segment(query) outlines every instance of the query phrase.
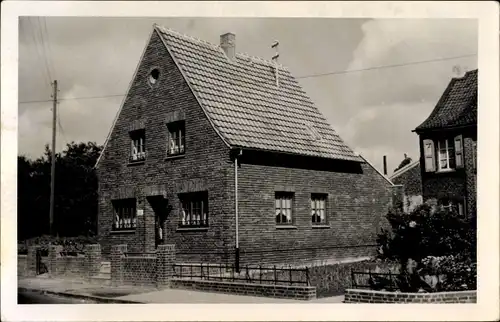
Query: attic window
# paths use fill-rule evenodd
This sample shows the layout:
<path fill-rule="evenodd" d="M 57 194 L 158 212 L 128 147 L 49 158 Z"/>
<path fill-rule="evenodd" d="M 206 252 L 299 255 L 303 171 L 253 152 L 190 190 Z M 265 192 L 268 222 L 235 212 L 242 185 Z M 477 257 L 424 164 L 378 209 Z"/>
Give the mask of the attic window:
<path fill-rule="evenodd" d="M 322 140 L 322 138 L 320 134 L 314 127 L 312 124 L 304 124 L 304 126 L 306 130 L 311 136 L 314 140 L 318 141 Z"/>
<path fill-rule="evenodd" d="M 151 85 L 153 85 L 157 82 L 160 73 L 158 69 L 153 69 L 150 74 L 149 77 L 149 81 Z"/>

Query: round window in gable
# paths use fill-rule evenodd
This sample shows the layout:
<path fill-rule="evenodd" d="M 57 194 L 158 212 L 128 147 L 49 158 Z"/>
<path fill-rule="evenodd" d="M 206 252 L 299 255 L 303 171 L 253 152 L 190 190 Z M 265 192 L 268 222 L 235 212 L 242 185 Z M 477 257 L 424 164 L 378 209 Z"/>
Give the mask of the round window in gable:
<path fill-rule="evenodd" d="M 153 85 L 157 82 L 160 73 L 158 69 L 153 69 L 150 73 L 149 77 L 149 81 L 151 85 Z"/>

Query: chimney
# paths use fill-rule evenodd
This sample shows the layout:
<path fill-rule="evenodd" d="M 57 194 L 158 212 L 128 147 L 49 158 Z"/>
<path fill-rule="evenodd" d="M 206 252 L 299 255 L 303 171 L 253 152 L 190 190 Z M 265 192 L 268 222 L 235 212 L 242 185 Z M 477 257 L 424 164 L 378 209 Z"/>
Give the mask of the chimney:
<path fill-rule="evenodd" d="M 279 49 L 278 51 L 279 42 L 275 40 L 271 47 L 276 50 L 276 54 L 272 57 L 272 61 L 274 62 L 275 66 L 275 74 L 276 86 L 279 86 L 279 76 L 278 67 Z"/>
<path fill-rule="evenodd" d="M 384 154 L 383 159 L 383 171 L 384 175 L 387 175 L 387 158 Z"/>
<path fill-rule="evenodd" d="M 224 51 L 226 55 L 230 60 L 234 60 L 236 56 L 235 46 L 236 44 L 235 35 L 232 33 L 227 33 L 220 36 L 220 45 L 221 47 Z"/>

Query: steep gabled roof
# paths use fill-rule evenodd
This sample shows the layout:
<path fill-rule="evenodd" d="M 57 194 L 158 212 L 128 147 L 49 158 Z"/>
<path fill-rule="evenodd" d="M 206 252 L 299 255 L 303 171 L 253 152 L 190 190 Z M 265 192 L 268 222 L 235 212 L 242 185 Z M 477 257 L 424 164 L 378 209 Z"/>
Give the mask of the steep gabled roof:
<path fill-rule="evenodd" d="M 280 152 L 328 158 L 364 162 L 341 139 L 300 86 L 296 80 L 284 66 L 279 65 L 279 86 L 276 85 L 274 63 L 266 60 L 237 53 L 235 60 L 229 60 L 220 46 L 184 35 L 159 26 L 155 26 L 165 45 L 189 84 L 204 111 L 218 133 L 229 146 Z"/>
<path fill-rule="evenodd" d="M 453 78 L 446 89 L 430 116 L 420 125 L 414 130 L 417 132 L 425 130 L 477 124 L 477 79 L 478 69 L 467 72 L 462 78 Z"/>

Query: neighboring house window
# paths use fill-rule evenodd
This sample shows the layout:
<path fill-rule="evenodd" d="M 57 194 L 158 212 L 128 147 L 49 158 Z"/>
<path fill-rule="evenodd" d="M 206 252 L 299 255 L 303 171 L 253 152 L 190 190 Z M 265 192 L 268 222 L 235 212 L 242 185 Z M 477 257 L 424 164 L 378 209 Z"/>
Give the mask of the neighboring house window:
<path fill-rule="evenodd" d="M 141 161 L 145 160 L 146 156 L 145 137 L 145 131 L 143 130 L 138 130 L 130 133 L 131 139 L 131 148 L 130 161 L 133 162 Z"/>
<path fill-rule="evenodd" d="M 137 225 L 136 208 L 136 199 L 123 199 L 119 200 L 113 201 L 114 211 L 113 230 L 126 230 L 135 229 Z"/>
<path fill-rule="evenodd" d="M 327 199 L 325 194 L 312 194 L 311 199 L 311 208 L 312 224 L 325 224 L 326 222 L 326 199 Z"/>
<path fill-rule="evenodd" d="M 455 156 L 454 149 L 453 140 L 449 139 L 444 139 L 442 140 L 438 140 L 438 168 L 440 170 L 447 170 L 455 168 Z"/>
<path fill-rule="evenodd" d="M 292 224 L 292 207 L 293 193 L 283 192 L 276 192 L 275 195 L 275 205 L 276 225 L 283 225 Z"/>
<path fill-rule="evenodd" d="M 179 197 L 181 201 L 181 206 L 180 227 L 208 227 L 208 192 L 197 192 L 195 193 L 191 193 L 181 194 Z"/>
<path fill-rule="evenodd" d="M 168 140 L 167 155 L 171 156 L 176 155 L 184 154 L 185 150 L 185 125 L 184 121 L 177 121 L 179 122 L 174 122 L 167 125 L 168 131 Z"/>
<path fill-rule="evenodd" d="M 452 211 L 456 213 L 461 217 L 465 217 L 465 201 L 456 201 L 448 200 L 445 200 L 441 201 L 441 206 L 445 209 L 449 211 Z"/>
<path fill-rule="evenodd" d="M 464 164 L 463 149 L 463 142 L 462 135 L 459 135 L 453 138 L 439 139 L 435 141 L 431 139 L 427 139 L 423 140 L 423 144 L 424 164 L 426 172 L 442 171 L 452 170 L 456 168 L 463 168 Z"/>

